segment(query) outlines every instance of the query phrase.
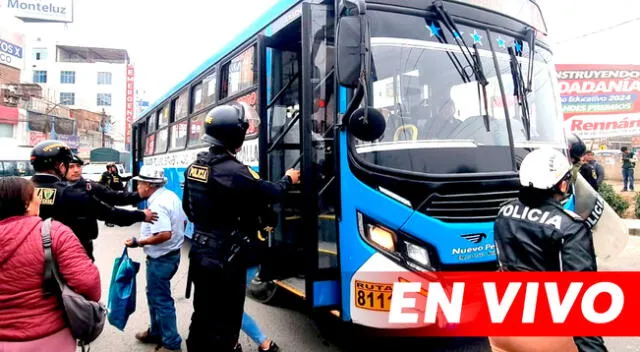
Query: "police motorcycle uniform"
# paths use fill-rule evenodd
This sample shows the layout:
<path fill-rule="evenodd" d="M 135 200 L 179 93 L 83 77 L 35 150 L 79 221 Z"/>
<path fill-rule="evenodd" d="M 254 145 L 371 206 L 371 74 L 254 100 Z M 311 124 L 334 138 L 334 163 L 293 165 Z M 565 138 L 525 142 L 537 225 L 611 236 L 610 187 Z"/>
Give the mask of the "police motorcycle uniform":
<path fill-rule="evenodd" d="M 566 157 L 556 150 L 544 148 L 529 153 L 522 162 L 520 173 L 520 180 L 523 187 L 519 198 L 502 206 L 494 225 L 494 233 L 500 270 L 507 271 L 598 271 L 592 235 L 589 227 L 582 217 L 564 208 L 560 202 L 552 194 L 565 193 L 557 186 L 566 181 L 567 187 L 571 179 L 573 170 Z M 607 351 L 602 337 L 574 337 L 574 341 L 580 352 Z"/>
<path fill-rule="evenodd" d="M 59 161 L 67 167 L 74 158 L 69 147 L 60 141 L 49 140 L 38 143 L 32 150 L 31 161 L 36 173 L 31 179 L 36 188 L 36 194 L 41 201 L 40 210 L 40 215 L 42 219 L 52 218 L 68 226 L 78 238 L 89 256 L 94 261 L 92 240 L 97 239 L 98 229 L 97 219 L 114 223 L 120 226 L 129 226 L 135 223 L 145 221 L 145 213 L 141 211 L 130 211 L 114 207 L 102 201 L 95 196 L 86 188 L 68 184 L 65 180 L 63 174 L 55 167 Z M 42 172 L 54 171 L 56 175 Z"/>
<path fill-rule="evenodd" d="M 230 151 L 238 150 L 242 145 L 248 125 L 246 116 L 249 105 L 231 103 L 211 110 L 205 120 L 205 135 L 202 139 L 211 145 L 209 151 L 200 153 L 197 158 L 185 171 L 183 209 L 194 226 L 192 241 L 187 297 L 193 281 L 194 288 L 194 309 L 187 344 L 189 351 L 233 351 L 236 346 L 241 326 L 246 286 L 246 273 L 249 263 L 250 248 L 260 228 L 259 219 L 263 216 L 269 217 L 265 211 L 269 204 L 277 202 L 281 195 L 292 185 L 292 179 L 288 176 L 275 183 L 261 180 L 257 173 L 236 159 Z"/>

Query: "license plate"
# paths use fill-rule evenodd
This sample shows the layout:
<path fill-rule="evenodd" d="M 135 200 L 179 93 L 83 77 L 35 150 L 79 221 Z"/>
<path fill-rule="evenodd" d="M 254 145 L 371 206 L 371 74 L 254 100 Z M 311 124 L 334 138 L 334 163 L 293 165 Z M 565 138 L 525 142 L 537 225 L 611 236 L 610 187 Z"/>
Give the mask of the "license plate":
<path fill-rule="evenodd" d="M 393 284 L 361 281 L 356 280 L 354 289 L 355 297 L 355 307 L 363 309 L 377 311 L 390 311 L 391 296 L 393 287 Z"/>

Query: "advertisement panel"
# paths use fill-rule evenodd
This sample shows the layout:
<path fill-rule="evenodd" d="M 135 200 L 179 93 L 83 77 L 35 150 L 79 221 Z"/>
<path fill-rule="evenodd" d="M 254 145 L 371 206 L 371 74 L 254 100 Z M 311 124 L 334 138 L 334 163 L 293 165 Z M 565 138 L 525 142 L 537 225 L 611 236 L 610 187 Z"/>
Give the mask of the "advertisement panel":
<path fill-rule="evenodd" d="M 0 27 L 0 64 L 2 64 L 22 70 L 23 68 L 24 50 L 24 37 L 22 34 L 16 33 L 4 27 Z"/>
<path fill-rule="evenodd" d="M 0 0 L 0 11 L 9 13 L 27 22 L 64 22 L 69 23 L 73 22 L 73 0 Z"/>
<path fill-rule="evenodd" d="M 125 127 L 125 143 L 127 146 L 130 145 L 132 124 L 134 118 L 135 110 L 135 102 L 134 79 L 134 68 L 131 64 L 127 66 L 126 85 L 126 107 L 125 116 L 126 120 Z"/>
<path fill-rule="evenodd" d="M 640 65 L 557 65 L 558 77 L 566 130 L 575 133 L 582 138 L 589 139 L 622 136 L 640 135 Z"/>

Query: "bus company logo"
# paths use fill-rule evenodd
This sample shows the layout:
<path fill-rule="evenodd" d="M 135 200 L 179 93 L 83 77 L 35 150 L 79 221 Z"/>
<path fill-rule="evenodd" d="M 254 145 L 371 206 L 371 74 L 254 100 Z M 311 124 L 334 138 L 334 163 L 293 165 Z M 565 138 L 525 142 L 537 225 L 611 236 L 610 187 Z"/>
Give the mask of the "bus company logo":
<path fill-rule="evenodd" d="M 36 188 L 36 195 L 40 201 L 42 205 L 54 205 L 57 190 L 53 188 Z"/>
<path fill-rule="evenodd" d="M 476 233 L 472 234 L 465 234 L 461 235 L 461 237 L 471 242 L 472 243 L 477 244 L 481 242 L 482 240 L 487 238 L 487 235 L 484 233 Z"/>

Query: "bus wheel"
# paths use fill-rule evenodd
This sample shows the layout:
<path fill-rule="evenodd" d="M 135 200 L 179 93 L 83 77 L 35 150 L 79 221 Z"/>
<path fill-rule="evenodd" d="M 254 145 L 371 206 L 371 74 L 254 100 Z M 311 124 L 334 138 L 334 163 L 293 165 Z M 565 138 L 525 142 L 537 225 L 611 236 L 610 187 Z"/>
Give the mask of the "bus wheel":
<path fill-rule="evenodd" d="M 261 281 L 257 278 L 254 278 L 249 285 L 248 290 L 252 298 L 261 303 L 265 304 L 269 304 L 274 303 L 280 291 L 280 287 L 272 281 Z"/>

